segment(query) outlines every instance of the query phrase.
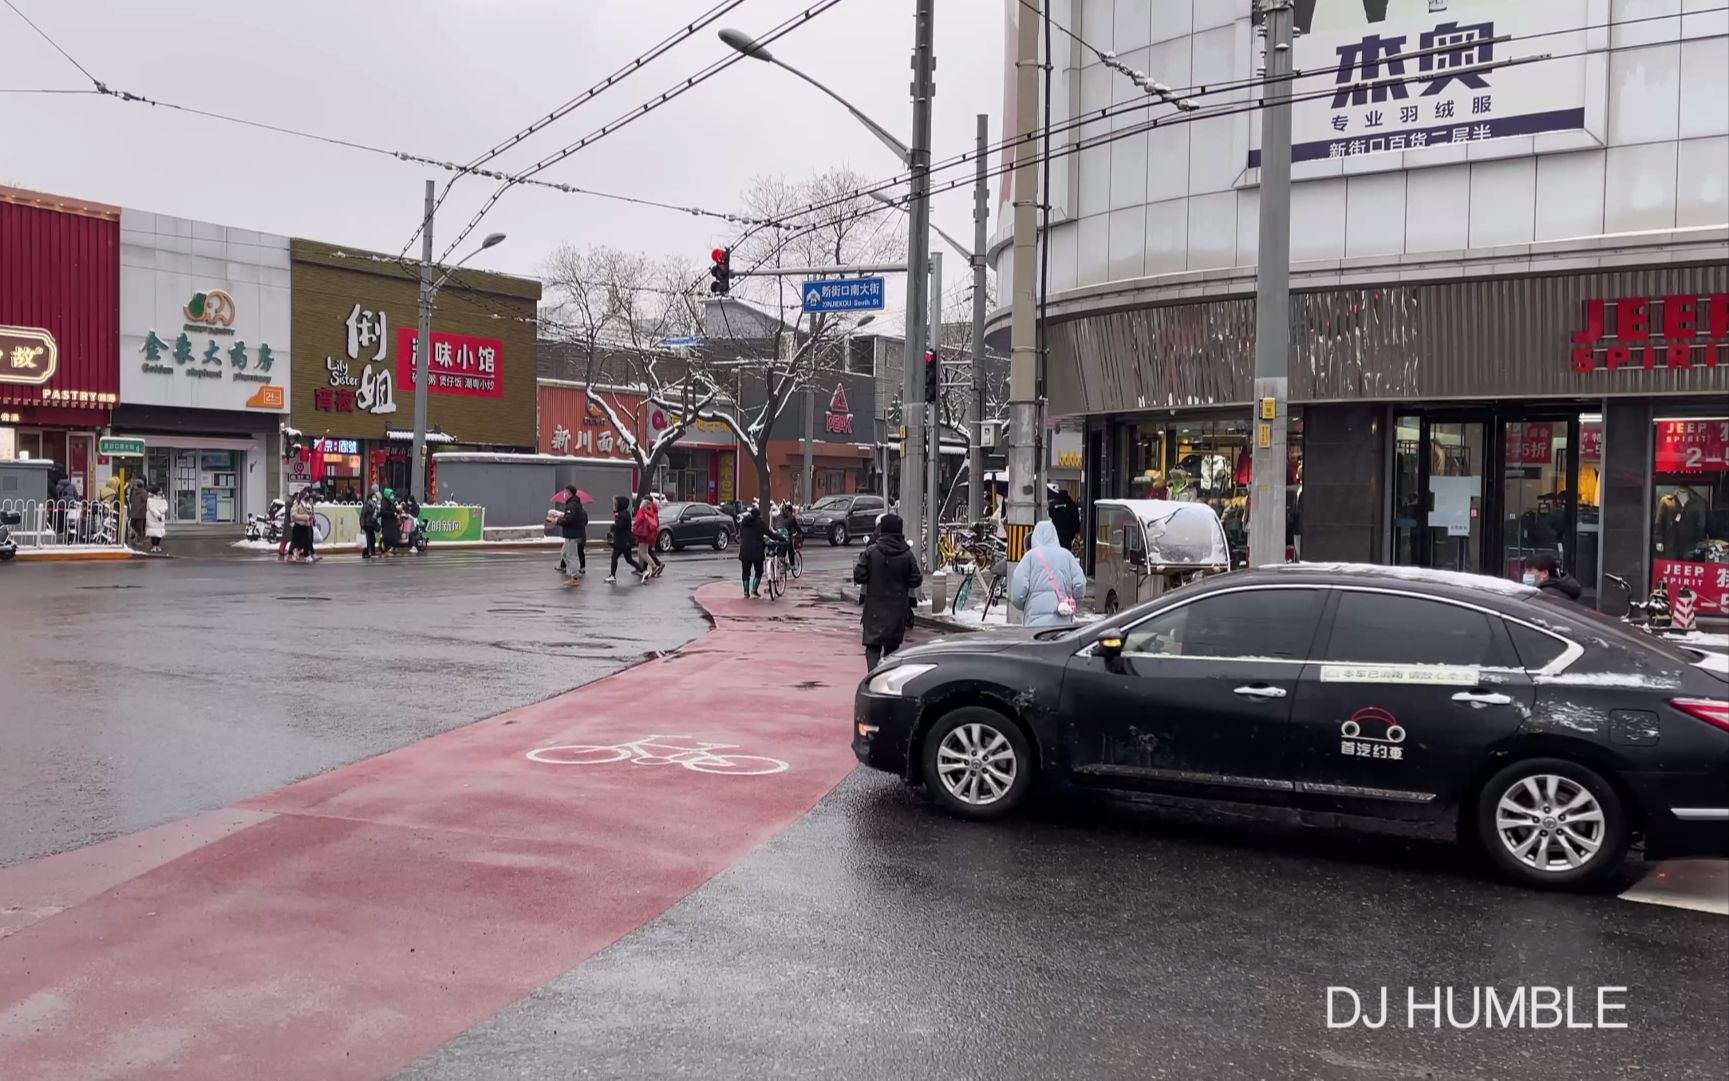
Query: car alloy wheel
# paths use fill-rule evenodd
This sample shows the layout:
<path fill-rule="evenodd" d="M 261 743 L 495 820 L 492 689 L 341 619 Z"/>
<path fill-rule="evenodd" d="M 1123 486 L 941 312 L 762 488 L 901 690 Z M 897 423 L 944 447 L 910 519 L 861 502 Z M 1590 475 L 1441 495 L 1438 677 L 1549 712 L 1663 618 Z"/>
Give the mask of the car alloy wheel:
<path fill-rule="evenodd" d="M 672 535 L 669 530 L 662 530 L 658 536 L 656 546 L 657 551 L 664 553 L 672 551 L 674 546 Z"/>
<path fill-rule="evenodd" d="M 722 529 L 717 534 L 714 543 L 715 550 L 720 551 L 724 551 L 729 547 L 731 540 L 731 535 L 728 530 Z"/>
<path fill-rule="evenodd" d="M 1552 773 L 1526 776 L 1505 791 L 1498 802 L 1496 826 L 1501 842 L 1516 860 L 1540 870 L 1572 870 L 1586 865 L 1602 847 L 1605 824 L 1602 808 L 1588 790 L 1577 782 Z"/>
<path fill-rule="evenodd" d="M 962 707 L 941 718 L 929 732 L 922 749 L 923 780 L 930 795 L 947 810 L 962 817 L 978 819 L 998 818 L 1010 812 L 1024 799 L 1030 787 L 1032 766 L 1028 743 L 1020 728 L 997 711 L 982 707 Z"/>
<path fill-rule="evenodd" d="M 1557 759 L 1537 759 L 1513 764 L 1496 775 L 1482 790 L 1476 808 L 1479 840 L 1495 862 L 1513 877 L 1535 887 L 1577 885 L 1614 872 L 1622 861 L 1629 841 L 1628 823 L 1614 789 L 1595 772 L 1573 762 Z"/>
<path fill-rule="evenodd" d="M 831 546 L 843 546 L 849 543 L 849 538 L 846 526 L 840 522 L 831 527 L 829 540 L 830 539 Z"/>

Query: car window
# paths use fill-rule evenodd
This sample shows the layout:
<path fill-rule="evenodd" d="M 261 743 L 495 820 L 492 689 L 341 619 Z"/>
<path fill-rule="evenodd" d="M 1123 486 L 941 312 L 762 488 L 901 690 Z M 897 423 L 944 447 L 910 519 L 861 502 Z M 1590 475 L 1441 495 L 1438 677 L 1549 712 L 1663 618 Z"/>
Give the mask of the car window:
<path fill-rule="evenodd" d="M 1190 657 L 1305 659 L 1320 615 L 1324 591 L 1319 589 L 1260 589 L 1235 591 L 1208 596 L 1173 609 L 1166 610 L 1131 628 L 1125 640 L 1125 652 Z"/>
<path fill-rule="evenodd" d="M 694 505 L 691 509 L 692 517 L 704 518 L 717 516 L 719 513 L 716 509 L 708 505 Z"/>
<path fill-rule="evenodd" d="M 833 511 L 845 510 L 851 501 L 847 497 L 830 496 L 819 500 L 807 509 L 814 511 L 822 510 Z"/>
<path fill-rule="evenodd" d="M 1567 643 L 1553 636 L 1515 622 L 1503 621 L 1522 664 L 1528 670 L 1541 669 L 1558 658 L 1567 648 Z"/>
<path fill-rule="evenodd" d="M 1503 666 L 1511 661 L 1503 653 L 1488 616 L 1477 610 L 1405 594 L 1362 592 L 1342 590 L 1329 641 L 1321 656 L 1324 660 L 1356 663 Z"/>
<path fill-rule="evenodd" d="M 880 510 L 883 505 L 880 498 L 865 497 L 857 500 L 855 504 L 855 509 L 859 511 L 865 511 Z"/>

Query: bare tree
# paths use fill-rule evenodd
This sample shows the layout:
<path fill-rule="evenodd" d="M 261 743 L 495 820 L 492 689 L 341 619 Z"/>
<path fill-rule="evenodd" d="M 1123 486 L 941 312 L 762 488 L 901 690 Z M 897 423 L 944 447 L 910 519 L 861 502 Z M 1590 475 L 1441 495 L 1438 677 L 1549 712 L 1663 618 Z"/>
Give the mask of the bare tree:
<path fill-rule="evenodd" d="M 697 270 L 672 259 L 655 260 L 646 255 L 602 246 L 580 249 L 566 244 L 551 255 L 547 271 L 547 291 L 553 301 L 543 313 L 541 323 L 553 337 L 576 347 L 584 373 L 583 382 L 587 399 L 598 407 L 638 467 L 638 501 L 648 495 L 656 469 L 674 445 L 722 394 L 714 380 L 696 377 L 692 366 L 660 342 L 668 338 L 700 334 L 703 304 L 696 289 Z M 645 448 L 635 434 L 641 429 L 642 415 L 600 394 L 606 385 L 641 392 L 646 400 L 672 410 L 671 423 Z"/>
<path fill-rule="evenodd" d="M 904 238 L 896 227 L 898 214 L 864 196 L 841 197 L 866 185 L 862 176 L 836 168 L 797 182 L 781 177 L 758 177 L 742 199 L 746 212 L 755 217 L 780 221 L 789 228 L 756 231 L 733 249 L 732 266 L 740 276 L 734 292 L 767 315 L 773 326 L 748 330 L 733 327 L 728 303 L 719 304 L 708 328 L 707 364 L 699 374 L 713 386 L 719 386 L 724 364 L 742 365 L 753 380 L 761 379 L 761 406 L 705 409 L 703 417 L 724 421 L 733 431 L 755 471 L 760 489 L 766 497 L 770 478 L 766 452 L 767 438 L 796 391 L 810 384 L 815 373 L 845 370 L 846 360 L 840 344 L 855 320 L 845 315 L 804 313 L 799 287 L 803 278 L 774 275 L 773 269 L 801 266 L 862 266 L 904 259 Z M 801 208 L 839 200 L 817 212 L 804 212 Z M 753 355 L 725 358 L 725 352 L 742 348 Z"/>

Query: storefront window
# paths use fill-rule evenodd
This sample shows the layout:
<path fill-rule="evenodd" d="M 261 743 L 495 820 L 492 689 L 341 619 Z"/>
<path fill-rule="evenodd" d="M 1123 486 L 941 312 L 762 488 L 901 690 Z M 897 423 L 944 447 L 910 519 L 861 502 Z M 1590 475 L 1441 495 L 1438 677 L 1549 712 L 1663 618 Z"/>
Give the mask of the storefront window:
<path fill-rule="evenodd" d="M 1665 583 L 1672 605 L 1683 596 L 1682 591 L 1692 594 L 1697 614 L 1709 617 L 1725 615 L 1725 598 L 1729 593 L 1729 417 L 1656 419 L 1654 437 L 1652 544 L 1652 584 Z"/>
<path fill-rule="evenodd" d="M 1127 481 L 1126 497 L 1138 499 L 1168 498 L 1168 490 L 1165 477 L 1165 428 L 1159 425 L 1143 424 L 1128 428 L 1126 444 L 1124 448 L 1126 459 L 1123 474 Z"/>
<path fill-rule="evenodd" d="M 1565 481 L 1567 474 L 1568 424 L 1564 421 L 1507 422 L 1505 426 L 1502 576 L 1519 580 L 1527 563 L 1538 554 L 1553 554 L 1566 566 L 1567 519 L 1569 495 Z"/>

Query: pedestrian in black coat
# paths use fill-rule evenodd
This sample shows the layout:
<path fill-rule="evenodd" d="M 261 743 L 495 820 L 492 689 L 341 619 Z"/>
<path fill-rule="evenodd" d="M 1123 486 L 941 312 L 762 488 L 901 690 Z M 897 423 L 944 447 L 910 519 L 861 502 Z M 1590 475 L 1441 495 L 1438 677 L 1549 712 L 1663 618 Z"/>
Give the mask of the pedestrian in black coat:
<path fill-rule="evenodd" d="M 632 517 L 629 497 L 620 495 L 615 497 L 613 521 L 610 533 L 612 553 L 609 576 L 604 580 L 608 583 L 615 582 L 619 562 L 621 558 L 640 575 L 645 569 L 637 560 L 634 554 L 636 543 L 632 533 Z"/>
<path fill-rule="evenodd" d="M 740 522 L 739 547 L 743 588 L 745 597 L 756 597 L 764 574 L 770 529 L 759 509 L 753 506 L 746 510 Z"/>
<path fill-rule="evenodd" d="M 1072 550 L 1074 540 L 1080 534 L 1082 525 L 1080 509 L 1072 497 L 1064 490 L 1060 490 L 1050 502 L 1048 510 L 1050 521 L 1056 530 L 1059 546 L 1065 550 Z"/>
<path fill-rule="evenodd" d="M 853 572 L 854 582 L 862 587 L 862 638 L 869 668 L 874 669 L 882 660 L 901 647 L 908 625 L 908 593 L 922 584 L 922 573 L 915 555 L 904 538 L 902 518 L 893 513 L 883 516 L 878 526 L 878 536 L 860 555 Z"/>

